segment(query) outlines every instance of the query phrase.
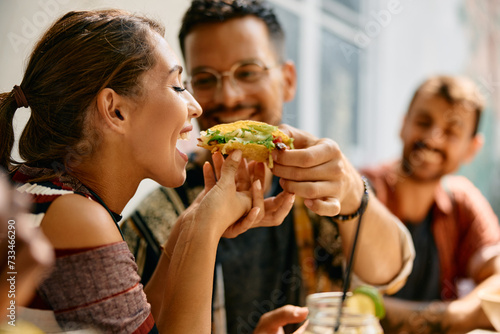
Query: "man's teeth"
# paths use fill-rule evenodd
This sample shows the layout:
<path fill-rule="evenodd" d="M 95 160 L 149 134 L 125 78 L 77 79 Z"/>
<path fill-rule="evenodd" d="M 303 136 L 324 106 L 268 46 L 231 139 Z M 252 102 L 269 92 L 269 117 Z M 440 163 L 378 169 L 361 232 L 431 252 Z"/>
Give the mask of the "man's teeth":
<path fill-rule="evenodd" d="M 438 152 L 428 149 L 423 149 L 422 151 L 424 159 L 433 162 L 438 162 L 443 159 L 442 158 L 441 154 L 438 153 Z"/>
<path fill-rule="evenodd" d="M 191 136 L 189 135 L 192 133 L 188 132 L 182 132 L 184 133 L 180 133 L 178 137 L 178 139 L 183 140 L 189 140 Z"/>

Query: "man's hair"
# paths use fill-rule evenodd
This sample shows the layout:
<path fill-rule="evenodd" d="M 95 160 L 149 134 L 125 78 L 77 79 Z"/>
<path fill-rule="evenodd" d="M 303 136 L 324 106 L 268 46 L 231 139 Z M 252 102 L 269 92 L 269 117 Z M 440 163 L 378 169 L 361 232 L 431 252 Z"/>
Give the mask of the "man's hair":
<path fill-rule="evenodd" d="M 485 104 L 484 99 L 477 86 L 469 79 L 464 77 L 440 75 L 428 79 L 420 85 L 414 94 L 409 106 L 408 111 L 409 112 L 418 96 L 423 95 L 429 95 L 444 98 L 449 104 L 454 105 L 460 104 L 468 110 L 474 111 L 476 115 L 476 121 L 472 135 L 475 136 L 477 133 L 481 114 Z"/>
<path fill-rule="evenodd" d="M 266 25 L 277 58 L 280 62 L 285 60 L 284 40 L 284 32 L 272 8 L 264 0 L 193 0 L 190 7 L 184 15 L 179 35 L 179 40 L 182 53 L 185 59 L 185 38 L 194 28 L 200 25 L 211 23 L 222 23 L 234 18 L 239 18 L 252 15 L 262 20 Z"/>

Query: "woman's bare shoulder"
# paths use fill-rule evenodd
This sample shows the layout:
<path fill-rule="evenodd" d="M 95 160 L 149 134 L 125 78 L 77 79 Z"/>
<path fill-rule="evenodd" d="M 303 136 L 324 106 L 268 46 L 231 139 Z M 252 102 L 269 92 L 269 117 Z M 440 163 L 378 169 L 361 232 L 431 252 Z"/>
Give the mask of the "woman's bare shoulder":
<path fill-rule="evenodd" d="M 96 247 L 116 242 L 122 241 L 121 235 L 115 223 L 105 208 L 100 204 L 88 198 L 75 194 L 69 194 L 57 198 L 51 205 L 47 211 L 41 223 L 41 228 L 52 244 L 56 248 L 62 249 Z"/>

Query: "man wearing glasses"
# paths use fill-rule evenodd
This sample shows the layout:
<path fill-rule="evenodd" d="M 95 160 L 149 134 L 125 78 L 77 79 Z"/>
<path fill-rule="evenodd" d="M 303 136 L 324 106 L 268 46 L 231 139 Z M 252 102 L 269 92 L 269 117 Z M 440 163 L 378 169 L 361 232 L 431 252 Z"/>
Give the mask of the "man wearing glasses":
<path fill-rule="evenodd" d="M 286 304 L 303 305 L 307 294 L 316 292 L 338 290 L 342 287 L 343 265 L 352 243 L 359 215 L 363 211 L 363 225 L 357 245 L 353 284 L 364 282 L 374 285 L 385 291 L 397 291 L 410 271 L 413 258 L 413 246 L 407 232 L 399 221 L 370 193 L 368 202 L 362 200 L 367 186 L 333 141 L 325 138 L 319 139 L 307 133 L 284 125 L 282 129 L 295 139 L 295 150 L 276 152 L 274 169 L 268 171 L 265 186 L 268 196 L 275 196 L 283 190 L 297 195 L 294 207 L 281 225 L 276 227 L 252 229 L 234 239 L 222 239 L 218 249 L 215 274 L 213 311 L 214 333 L 251 333 L 262 314 Z M 284 103 L 294 99 L 296 84 L 295 65 L 284 56 L 284 34 L 272 10 L 263 2 L 254 0 L 234 1 L 195 0 L 185 14 L 179 36 L 187 73 L 187 87 L 203 107 L 204 113 L 198 120 L 202 131 L 216 124 L 246 119 L 266 122 L 275 125 L 280 125 Z M 155 257 L 160 245 L 166 240 L 172 223 L 203 188 L 202 163 L 210 159 L 210 152 L 203 150 L 194 153 L 188 166 L 185 186 L 175 189 L 159 188 L 143 201 L 136 212 L 124 224 L 124 232 L 137 261 L 144 280 L 148 279 L 156 264 Z"/>
<path fill-rule="evenodd" d="M 198 101 L 205 103 L 212 101 L 216 95 L 220 95 L 223 83 L 223 78 L 227 77 L 233 89 L 241 91 L 244 93 L 254 93 L 262 88 L 260 81 L 266 78 L 269 70 L 280 67 L 280 63 L 270 66 L 268 66 L 258 59 L 246 59 L 237 62 L 231 66 L 230 71 L 220 72 L 210 67 L 201 67 L 194 69 L 186 81 L 187 88 L 198 97 Z"/>

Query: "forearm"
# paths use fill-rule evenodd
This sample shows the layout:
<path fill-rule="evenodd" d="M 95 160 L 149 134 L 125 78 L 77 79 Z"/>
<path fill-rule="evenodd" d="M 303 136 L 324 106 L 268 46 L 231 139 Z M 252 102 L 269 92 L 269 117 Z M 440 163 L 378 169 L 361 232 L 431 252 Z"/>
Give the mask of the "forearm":
<path fill-rule="evenodd" d="M 500 276 L 496 275 L 487 279 L 477 286 L 467 295 L 459 299 L 449 302 L 436 301 L 428 302 L 418 302 L 406 301 L 395 298 L 387 297 L 384 298 L 386 313 L 386 317 L 381 321 L 386 334 L 406 332 L 411 333 L 466 333 L 477 328 L 492 329 L 492 326 L 481 308 L 480 301 L 477 295 L 478 291 L 489 286 L 498 286 Z"/>
<path fill-rule="evenodd" d="M 167 242 L 164 246 L 160 259 L 153 275 L 144 290 L 151 305 L 153 316 L 160 332 L 175 333 L 195 332 L 199 333 L 208 332 L 211 320 L 210 316 L 215 253 L 218 242 L 217 236 L 209 238 L 210 232 L 206 233 L 196 230 L 195 223 L 184 215 L 175 225 Z"/>
<path fill-rule="evenodd" d="M 388 211 L 377 199 L 371 192 L 370 198 L 365 212 L 362 217 L 361 230 L 357 241 L 355 254 L 354 271 L 358 277 L 367 283 L 375 285 L 383 285 L 389 282 L 401 271 L 403 264 L 400 230 L 397 224 L 397 218 Z M 356 218 L 349 221 L 339 222 L 339 231 L 342 237 L 344 254 L 350 255 L 357 225 L 359 220 Z"/>
<path fill-rule="evenodd" d="M 429 302 L 419 302 L 407 301 L 395 298 L 385 297 L 384 300 L 386 311 L 386 317 L 381 321 L 385 334 L 396 333 L 420 333 L 424 334 L 433 333 L 445 333 L 450 331 L 450 320 L 447 314 L 447 310 L 449 303 L 439 301 Z"/>
<path fill-rule="evenodd" d="M 481 302 L 478 295 L 479 291 L 486 288 L 496 288 L 500 287 L 500 273 L 492 273 L 492 275 L 481 282 L 469 293 L 465 296 L 457 300 L 450 303 L 449 309 L 449 313 L 453 315 L 453 320 L 451 323 L 451 330 L 470 330 L 480 328 L 493 329 L 492 325 L 488 319 L 481 306 Z"/>
<path fill-rule="evenodd" d="M 182 223 L 182 215 L 174 226 L 167 241 L 163 246 L 160 258 L 153 274 L 148 283 L 144 288 L 144 292 L 146 293 L 148 302 L 151 304 L 152 314 L 155 319 L 159 319 L 162 305 L 165 288 L 167 284 L 167 275 L 173 251 L 179 237 L 180 230 Z"/>
<path fill-rule="evenodd" d="M 155 305 L 156 321 L 160 333 L 209 333 L 211 325 L 211 306 L 214 266 L 217 246 L 220 236 L 208 229 L 202 230 L 203 224 L 195 224 L 191 222 L 184 225 L 180 231 L 169 262 L 166 255 L 164 264 L 168 264 L 163 283 L 163 291 L 160 303 Z M 153 294 L 159 294 L 158 291 L 148 290 Z"/>
<path fill-rule="evenodd" d="M 148 283 L 144 288 L 144 291 L 147 297 L 147 301 L 151 306 L 151 311 L 154 319 L 157 320 L 160 318 L 161 309 L 163 302 L 163 298 L 165 287 L 168 283 L 166 279 L 168 268 L 170 264 L 170 257 L 163 252 L 162 252 L 161 256 L 154 272 Z"/>
<path fill-rule="evenodd" d="M 185 210 L 178 218 L 171 231 L 167 240 L 163 246 L 160 258 L 153 274 L 148 283 L 144 288 L 148 301 L 151 305 L 153 317 L 159 320 L 160 313 L 164 298 L 164 293 L 166 285 L 168 284 L 167 279 L 167 275 L 173 253 L 177 243 L 181 231 L 185 226 L 184 221 L 189 221 L 197 207 L 197 203 L 195 200 L 195 203 Z"/>

